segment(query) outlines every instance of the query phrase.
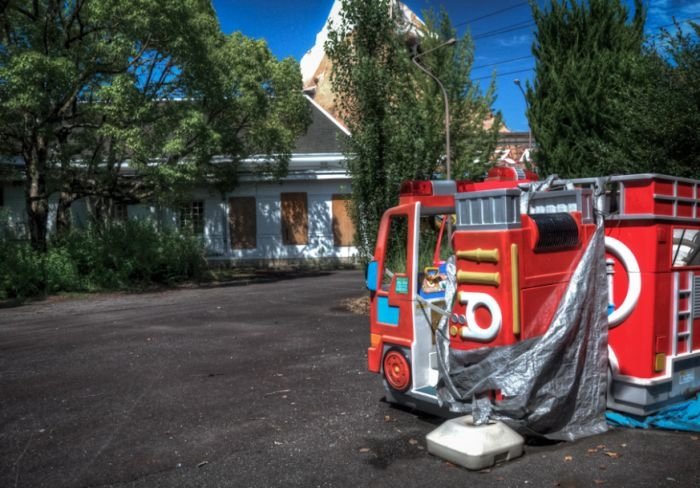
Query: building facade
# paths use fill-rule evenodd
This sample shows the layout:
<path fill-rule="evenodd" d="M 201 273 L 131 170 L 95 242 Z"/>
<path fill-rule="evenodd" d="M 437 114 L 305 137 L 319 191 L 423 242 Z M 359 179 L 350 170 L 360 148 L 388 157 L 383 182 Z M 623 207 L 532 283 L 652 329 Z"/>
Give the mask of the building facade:
<path fill-rule="evenodd" d="M 245 264 L 274 266 L 283 263 L 306 261 L 353 262 L 358 252 L 353 244 L 354 230 L 348 206 L 351 187 L 343 153 L 343 139 L 349 136 L 347 130 L 309 97 L 312 121 L 306 133 L 298 139 L 290 160 L 288 174 L 278 181 L 254 171 L 264 160 L 252 158 L 243 162 L 239 186 L 222 194 L 207 187 L 194 190 L 187 202 L 178 208 L 167 208 L 147 203 L 116 207 L 116 217 L 147 220 L 162 228 L 185 228 L 200 236 L 211 262 L 240 262 Z M 27 231 L 23 181 L 0 181 L 0 220 L 7 236 L 26 237 Z M 73 224 L 81 228 L 89 223 L 87 202 L 80 200 L 71 205 Z M 49 200 L 49 231 L 53 230 L 56 214 L 56 196 Z"/>

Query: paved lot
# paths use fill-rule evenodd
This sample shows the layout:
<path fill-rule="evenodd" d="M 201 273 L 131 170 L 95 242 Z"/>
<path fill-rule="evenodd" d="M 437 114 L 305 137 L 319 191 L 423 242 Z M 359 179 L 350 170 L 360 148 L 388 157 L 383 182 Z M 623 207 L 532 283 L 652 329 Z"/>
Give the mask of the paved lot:
<path fill-rule="evenodd" d="M 385 404 L 379 377 L 365 372 L 365 350 L 368 340 L 366 318 L 343 311 L 340 300 L 363 294 L 361 275 L 353 270 L 245 286 L 182 290 L 136 295 L 113 295 L 41 303 L 0 311 L 0 487 L 53 487 L 112 486 L 126 487 L 371 486 L 423 487 L 428 486 L 700 486 L 700 441 L 695 434 L 618 430 L 570 444 L 529 445 L 523 458 L 485 472 L 471 473 L 426 454 L 424 436 L 440 421 Z"/>

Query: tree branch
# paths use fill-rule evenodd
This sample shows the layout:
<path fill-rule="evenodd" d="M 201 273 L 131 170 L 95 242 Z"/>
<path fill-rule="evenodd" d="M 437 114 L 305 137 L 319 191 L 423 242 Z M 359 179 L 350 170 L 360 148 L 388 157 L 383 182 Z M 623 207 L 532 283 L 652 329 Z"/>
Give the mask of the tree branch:
<path fill-rule="evenodd" d="M 15 5 L 14 4 L 11 8 L 33 21 L 37 21 L 37 15 L 36 13 L 34 14 L 26 10 L 19 6 Z M 9 5 L 9 0 L 5 0 L 5 5 L 4 3 L 2 11 L 4 14 L 4 10 L 6 10 L 8 3 Z"/>

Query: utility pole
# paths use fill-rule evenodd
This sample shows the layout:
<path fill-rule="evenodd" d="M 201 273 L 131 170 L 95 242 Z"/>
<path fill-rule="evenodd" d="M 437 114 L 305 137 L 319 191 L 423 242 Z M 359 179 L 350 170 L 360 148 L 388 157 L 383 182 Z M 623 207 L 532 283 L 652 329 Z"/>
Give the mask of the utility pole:
<path fill-rule="evenodd" d="M 522 87 L 521 83 L 519 79 L 515 79 L 514 84 L 518 87 L 524 98 L 526 106 L 526 116 L 529 109 L 529 106 L 526 95 Z M 528 118 L 528 151 L 532 151 L 532 137 L 531 128 L 529 120 L 529 115 Z M 530 156 L 528 152 L 528 158 Z"/>

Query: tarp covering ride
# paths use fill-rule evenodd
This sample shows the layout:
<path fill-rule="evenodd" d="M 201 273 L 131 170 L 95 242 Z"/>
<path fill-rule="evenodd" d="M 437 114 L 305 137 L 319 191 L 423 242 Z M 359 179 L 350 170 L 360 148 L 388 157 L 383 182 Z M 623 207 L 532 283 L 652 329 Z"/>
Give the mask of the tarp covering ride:
<path fill-rule="evenodd" d="M 607 381 L 607 294 L 604 250 L 603 227 L 599 226 L 571 277 L 569 284 L 544 335 L 505 346 L 459 351 L 450 349 L 447 317 L 441 320 L 436 337 L 440 376 L 438 387 L 438 398 L 449 406 L 451 412 L 471 413 L 478 424 L 494 420 L 501 420 L 522 434 L 569 441 L 607 431 L 605 417 Z M 446 301 L 451 303 L 455 288 L 448 286 Z M 447 267 L 449 276 L 453 276 L 454 265 L 450 263 Z"/>

